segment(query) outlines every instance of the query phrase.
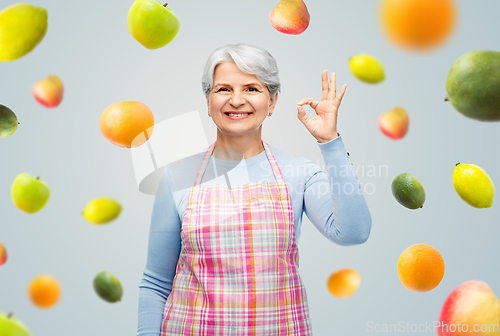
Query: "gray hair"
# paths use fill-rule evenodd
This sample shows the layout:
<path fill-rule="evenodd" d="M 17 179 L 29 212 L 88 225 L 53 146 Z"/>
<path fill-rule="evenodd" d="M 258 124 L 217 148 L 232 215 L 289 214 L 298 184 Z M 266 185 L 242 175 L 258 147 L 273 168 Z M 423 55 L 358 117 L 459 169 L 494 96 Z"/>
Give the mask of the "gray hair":
<path fill-rule="evenodd" d="M 202 78 L 202 89 L 207 99 L 209 99 L 210 93 L 213 88 L 213 82 L 214 72 L 217 65 L 224 62 L 234 62 L 240 70 L 246 73 L 251 74 L 256 76 L 258 80 L 266 86 L 269 92 L 271 99 L 277 91 L 281 93 L 281 86 L 279 78 L 279 72 L 276 61 L 270 53 L 264 49 L 246 44 L 240 43 L 238 44 L 229 44 L 219 48 L 212 52 L 207 61 L 204 70 Z"/>

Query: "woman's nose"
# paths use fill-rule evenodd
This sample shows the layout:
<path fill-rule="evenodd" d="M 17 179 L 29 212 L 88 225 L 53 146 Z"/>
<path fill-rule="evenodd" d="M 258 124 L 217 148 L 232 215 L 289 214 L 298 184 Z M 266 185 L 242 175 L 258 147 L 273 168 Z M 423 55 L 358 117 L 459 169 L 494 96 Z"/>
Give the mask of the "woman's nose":
<path fill-rule="evenodd" d="M 239 106 L 245 103 L 245 100 L 244 95 L 242 92 L 234 91 L 230 98 L 230 104 L 234 106 Z"/>

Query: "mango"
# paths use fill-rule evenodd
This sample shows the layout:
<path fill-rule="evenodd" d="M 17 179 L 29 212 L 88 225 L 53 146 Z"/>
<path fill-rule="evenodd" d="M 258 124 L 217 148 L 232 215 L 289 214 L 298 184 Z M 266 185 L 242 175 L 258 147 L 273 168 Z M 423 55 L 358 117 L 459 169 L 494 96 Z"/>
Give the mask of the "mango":
<path fill-rule="evenodd" d="M 14 61 L 21 58 L 32 51 L 42 40 L 46 33 L 48 26 L 48 14 L 46 9 L 42 7 L 34 7 L 33 5 L 25 3 L 18 3 L 5 8 L 0 13 L 0 61 L 5 62 Z"/>
<path fill-rule="evenodd" d="M 500 121 L 500 51 L 476 50 L 467 53 L 461 56 L 454 62 L 447 75 L 446 84 L 447 97 L 445 100 L 450 101 L 453 107 L 464 116 L 478 121 L 487 122 Z"/>
<path fill-rule="evenodd" d="M 378 125 L 383 134 L 390 138 L 394 140 L 398 140 L 402 138 L 407 134 L 409 126 L 409 118 L 408 114 L 404 108 L 397 106 L 387 112 L 381 114 L 378 119 Z"/>
<path fill-rule="evenodd" d="M 5 106 L 0 104 L 0 138 L 7 138 L 14 134 L 17 129 L 19 123 L 16 114 L 9 108 Z"/>
<path fill-rule="evenodd" d="M 303 33 L 308 28 L 310 20 L 310 15 L 306 5 L 303 0 L 280 0 L 278 4 L 273 9 L 269 14 L 269 20 L 274 29 L 282 33 L 292 35 L 298 35 Z"/>
<path fill-rule="evenodd" d="M 35 99 L 42 105 L 48 108 L 53 108 L 58 106 L 61 102 L 63 98 L 64 90 L 63 83 L 59 77 L 55 75 L 50 75 L 45 78 L 35 83 L 32 88 L 32 92 Z"/>

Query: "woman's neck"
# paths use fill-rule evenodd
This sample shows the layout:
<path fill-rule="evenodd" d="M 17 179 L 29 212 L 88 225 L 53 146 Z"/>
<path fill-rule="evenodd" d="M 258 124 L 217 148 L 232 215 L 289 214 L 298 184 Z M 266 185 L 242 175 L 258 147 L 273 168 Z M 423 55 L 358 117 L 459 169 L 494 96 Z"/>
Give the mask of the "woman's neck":
<path fill-rule="evenodd" d="M 218 159 L 239 161 L 244 159 L 248 159 L 261 153 L 265 150 L 262 143 L 260 128 L 259 131 L 247 136 L 230 136 L 222 134 L 218 129 L 217 134 L 217 138 L 212 155 Z"/>

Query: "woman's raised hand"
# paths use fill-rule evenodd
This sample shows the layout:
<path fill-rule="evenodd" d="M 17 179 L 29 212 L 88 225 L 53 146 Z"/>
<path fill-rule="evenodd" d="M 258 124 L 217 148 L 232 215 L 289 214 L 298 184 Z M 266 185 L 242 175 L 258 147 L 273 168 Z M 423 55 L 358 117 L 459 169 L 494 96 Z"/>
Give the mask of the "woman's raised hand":
<path fill-rule="evenodd" d="M 301 100 L 297 105 L 299 119 L 316 139 L 320 143 L 327 142 L 338 137 L 337 132 L 337 120 L 338 110 L 343 96 L 346 90 L 347 84 L 343 85 L 338 95 L 336 93 L 336 75 L 333 71 L 330 78 L 330 87 L 328 81 L 327 70 L 322 71 L 322 88 L 321 101 L 319 102 L 312 98 L 306 98 Z M 315 111 L 317 115 L 312 118 L 308 117 L 303 107 L 304 103 L 310 105 Z"/>

